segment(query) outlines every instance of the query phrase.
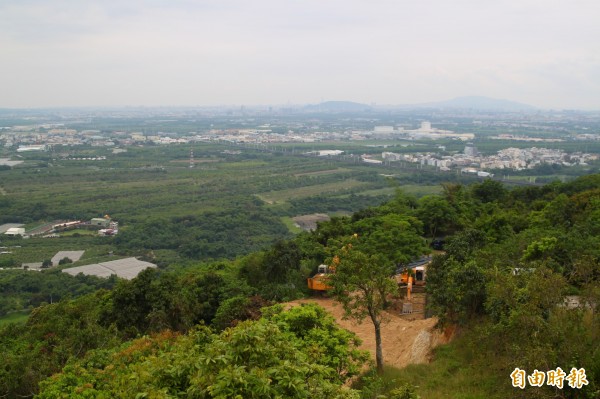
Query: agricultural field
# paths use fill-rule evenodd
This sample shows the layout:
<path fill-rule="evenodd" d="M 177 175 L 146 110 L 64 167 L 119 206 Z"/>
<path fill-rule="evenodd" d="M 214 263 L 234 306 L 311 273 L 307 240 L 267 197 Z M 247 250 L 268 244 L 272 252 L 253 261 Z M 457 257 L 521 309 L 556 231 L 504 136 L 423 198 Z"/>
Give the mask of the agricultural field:
<path fill-rule="evenodd" d="M 312 196 L 323 193 L 336 193 L 345 190 L 365 186 L 367 183 L 357 181 L 349 178 L 348 180 L 326 184 L 319 184 L 297 188 L 277 191 L 273 191 L 259 194 L 256 196 L 268 204 L 282 203 L 292 198 L 300 198 Z"/>
<path fill-rule="evenodd" d="M 251 149 L 242 149 L 240 155 L 223 153 L 231 146 L 219 144 L 199 144 L 192 146 L 151 146 L 114 153 L 110 150 L 101 148 L 78 148 L 65 157 L 58 151 L 48 153 L 24 154 L 24 163 L 9 170 L 0 171 L 4 196 L 0 196 L 0 223 L 23 223 L 28 231 L 61 220 L 87 220 L 108 215 L 120 223 L 118 237 L 96 237 L 94 232 L 75 230 L 64 232 L 59 238 L 18 240 L 19 249 L 0 258 L 3 266 L 16 266 L 26 262 L 40 262 L 52 256 L 59 250 L 86 250 L 85 258 L 92 258 L 112 252 L 125 256 L 158 256 L 164 264 L 180 258 L 201 259 L 231 258 L 240 254 L 267 247 L 278 239 L 289 237 L 298 232 L 287 218 L 315 212 L 348 213 L 389 199 L 393 194 L 388 181 L 374 169 L 360 165 L 346 164 L 338 165 L 332 160 L 296 155 L 265 152 Z M 107 157 L 97 161 L 71 159 L 71 157 Z M 193 149 L 195 158 L 194 168 L 189 168 L 189 154 Z"/>
<path fill-rule="evenodd" d="M 10 252 L 11 253 L 0 255 L 0 265 L 6 267 L 15 266 L 19 266 L 23 263 L 44 262 L 42 261 L 51 259 L 58 251 L 72 251 L 85 250 L 83 257 L 75 265 L 91 263 L 98 257 L 106 255 L 111 249 L 110 240 L 103 239 L 106 237 L 95 237 L 83 236 L 79 237 L 66 235 L 59 238 L 38 238 L 22 239 L 18 238 L 10 239 L 2 238 L 2 245 L 8 248 L 2 251 Z"/>
<path fill-rule="evenodd" d="M 380 152 L 381 147 L 365 143 L 337 144 L 326 143 L 281 146 L 271 150 L 220 143 L 204 143 L 191 145 L 128 147 L 126 151 L 83 146 L 63 151 L 60 147 L 49 152 L 25 153 L 21 156 L 24 162 L 10 169 L 0 171 L 3 193 L 0 197 L 0 223 L 23 223 L 28 231 L 57 221 L 85 220 L 106 215 L 119 222 L 119 234 L 114 237 L 97 237 L 94 232 L 79 230 L 66 231 L 58 238 L 20 240 L 21 250 L 0 256 L 0 265 L 14 267 L 26 262 L 41 262 L 60 250 L 87 250 L 83 260 L 113 254 L 121 256 L 144 256 L 161 265 L 185 262 L 186 259 L 199 260 L 231 258 L 268 247 L 277 240 L 291 237 L 299 232 L 290 218 L 317 213 L 341 215 L 379 204 L 393 197 L 397 189 L 418 197 L 440 192 L 440 182 L 459 179 L 456 175 L 413 170 L 401 170 L 395 167 L 366 165 L 351 158 L 308 157 L 302 154 L 315 148 L 346 148 L 355 153 Z M 408 151 L 428 146 L 422 143 L 397 143 L 389 143 L 389 149 L 402 148 Z M 189 163 L 192 150 L 194 154 L 193 168 Z"/>

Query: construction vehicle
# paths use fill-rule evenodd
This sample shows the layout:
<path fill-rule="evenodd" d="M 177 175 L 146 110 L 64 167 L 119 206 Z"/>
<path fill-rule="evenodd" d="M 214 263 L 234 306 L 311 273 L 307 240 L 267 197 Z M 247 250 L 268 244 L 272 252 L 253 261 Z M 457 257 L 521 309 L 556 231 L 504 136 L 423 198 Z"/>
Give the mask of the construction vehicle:
<path fill-rule="evenodd" d="M 415 300 L 413 297 L 413 293 L 420 295 L 423 295 L 424 286 L 426 281 L 426 274 L 427 266 L 431 263 L 432 257 L 430 256 L 422 256 L 421 258 L 407 264 L 400 265 L 396 271 L 395 279 L 399 286 L 406 289 L 406 297 L 402 304 L 402 314 L 422 313 L 425 310 L 418 310 L 420 307 L 424 309 L 424 302 L 419 302 L 419 298 Z M 412 308 L 416 303 L 417 309 Z"/>
<path fill-rule="evenodd" d="M 396 281 L 401 285 L 407 285 L 412 278 L 412 284 L 418 286 L 424 286 L 426 279 L 426 272 L 427 266 L 431 261 L 431 256 L 424 256 L 416 260 L 405 265 L 401 265 L 396 272 Z"/>
<path fill-rule="evenodd" d="M 333 273 L 335 273 L 336 267 L 340 263 L 340 259 L 337 255 L 333 258 L 331 267 L 325 264 L 319 265 L 317 273 L 311 278 L 307 278 L 308 288 L 311 290 L 320 292 L 324 292 L 332 289 L 333 287 L 328 284 L 328 280 Z"/>
<path fill-rule="evenodd" d="M 330 267 L 324 264 L 320 264 L 318 267 L 317 275 L 316 273 L 312 278 L 307 278 L 308 288 L 311 290 L 323 292 L 333 288 L 328 284 L 328 280 L 330 275 L 335 272 L 335 267 Z"/>

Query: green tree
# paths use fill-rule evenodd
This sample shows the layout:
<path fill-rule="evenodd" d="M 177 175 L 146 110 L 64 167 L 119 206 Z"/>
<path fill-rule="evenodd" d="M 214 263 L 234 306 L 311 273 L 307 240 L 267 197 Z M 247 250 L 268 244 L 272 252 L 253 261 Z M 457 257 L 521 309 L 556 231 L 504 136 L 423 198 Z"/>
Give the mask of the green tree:
<path fill-rule="evenodd" d="M 61 265 L 63 265 L 73 263 L 73 261 L 69 258 L 67 257 L 63 257 L 65 258 L 60 259 L 58 264 Z"/>
<path fill-rule="evenodd" d="M 426 241 L 421 237 L 422 228 L 422 224 L 416 217 L 394 214 L 388 214 L 383 216 L 365 219 L 358 222 L 353 225 L 355 232 L 361 238 L 355 244 L 360 251 L 370 255 L 376 255 L 384 257 L 391 263 L 395 264 L 402 263 L 407 263 L 429 251 L 424 242 Z"/>
<path fill-rule="evenodd" d="M 446 234 L 452 231 L 454 227 L 458 225 L 458 216 L 455 210 L 448 201 L 437 195 L 423 196 L 419 201 L 419 207 L 416 213 L 419 218 L 423 223 L 426 230 L 430 238 L 435 238 L 438 233 Z"/>
<path fill-rule="evenodd" d="M 216 335 L 208 327 L 199 326 L 182 336 L 166 331 L 151 337 L 146 336 L 127 343 L 115 350 L 91 352 L 83 361 L 73 361 L 58 374 L 42 383 L 39 398 L 116 398 L 175 398 L 180 397 L 204 399 L 217 398 L 315 398 L 357 399 L 359 393 L 342 385 L 359 371 L 369 355 L 356 349 L 359 342 L 353 334 L 338 327 L 331 316 L 317 305 L 307 305 L 282 312 L 281 307 L 267 308 L 268 315 L 257 321 L 245 321 Z"/>
<path fill-rule="evenodd" d="M 270 303 L 259 296 L 248 297 L 246 296 L 236 296 L 225 300 L 224 300 L 219 307 L 213 320 L 211 326 L 218 331 L 223 330 L 228 327 L 235 327 L 238 323 L 249 319 L 253 320 L 258 319 L 261 315 L 261 309 Z"/>
<path fill-rule="evenodd" d="M 508 192 L 504 186 L 501 182 L 490 179 L 485 179 L 482 183 L 478 183 L 471 186 L 471 191 L 473 196 L 477 199 L 484 203 L 499 201 L 503 200 L 506 196 Z"/>
<path fill-rule="evenodd" d="M 469 261 L 463 264 L 452 257 L 444 256 L 436 256 L 428 267 L 427 278 L 428 307 L 438 316 L 442 324 L 449 323 L 457 323 L 464 324 L 476 315 L 482 313 L 485 299 L 486 280 L 485 273 L 474 261 Z"/>
<path fill-rule="evenodd" d="M 378 372 L 383 372 L 383 355 L 382 348 L 381 327 L 384 317 L 384 309 L 388 295 L 396 294 L 398 290 L 397 284 L 391 277 L 394 271 L 394 265 L 381 256 L 377 255 L 369 255 L 352 248 L 352 243 L 348 243 L 341 248 L 333 262 L 336 266 L 335 271 L 331 278 L 332 291 L 337 300 L 341 302 L 345 311 L 345 316 L 361 322 L 368 316 L 373 324 L 375 330 L 376 350 L 376 363 Z"/>

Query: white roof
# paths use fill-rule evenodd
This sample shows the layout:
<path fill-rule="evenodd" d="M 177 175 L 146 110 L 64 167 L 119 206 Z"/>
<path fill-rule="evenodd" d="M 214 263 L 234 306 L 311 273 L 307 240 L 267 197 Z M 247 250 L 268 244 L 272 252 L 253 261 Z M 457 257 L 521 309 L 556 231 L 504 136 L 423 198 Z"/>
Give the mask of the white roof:
<path fill-rule="evenodd" d="M 20 227 L 12 227 L 8 229 L 4 234 L 9 235 L 23 235 L 25 231 L 25 229 Z"/>
<path fill-rule="evenodd" d="M 83 255 L 85 251 L 83 250 L 79 250 L 81 251 L 61 251 L 57 252 L 51 260 L 53 265 L 58 265 L 59 261 L 66 257 L 70 259 L 74 262 L 77 262 Z"/>
<path fill-rule="evenodd" d="M 11 228 L 16 228 L 24 226 L 22 225 L 24 224 L 16 223 L 6 223 L 8 224 L 4 224 L 0 225 L 0 233 L 3 233 L 7 231 Z"/>
<path fill-rule="evenodd" d="M 142 271 L 148 268 L 156 268 L 157 266 L 149 262 L 141 261 L 133 257 L 112 261 L 64 269 L 62 271 L 69 274 L 74 275 L 81 273 L 85 275 L 94 275 L 100 277 L 108 277 L 114 274 L 121 278 L 128 279 L 133 279 Z"/>

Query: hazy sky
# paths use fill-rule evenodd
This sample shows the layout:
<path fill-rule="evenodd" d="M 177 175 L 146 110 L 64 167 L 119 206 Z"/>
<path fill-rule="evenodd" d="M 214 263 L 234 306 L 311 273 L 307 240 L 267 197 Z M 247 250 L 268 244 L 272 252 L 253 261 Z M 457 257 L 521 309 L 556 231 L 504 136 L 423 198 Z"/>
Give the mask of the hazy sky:
<path fill-rule="evenodd" d="M 600 109 L 600 0 L 589 0 L 253 0 L 0 0 L 0 107 L 159 105 L 193 105 L 315 103 L 325 100 L 345 100 L 382 104 L 401 104 L 435 101 L 466 95 L 481 95 L 524 102 L 540 107 Z"/>

